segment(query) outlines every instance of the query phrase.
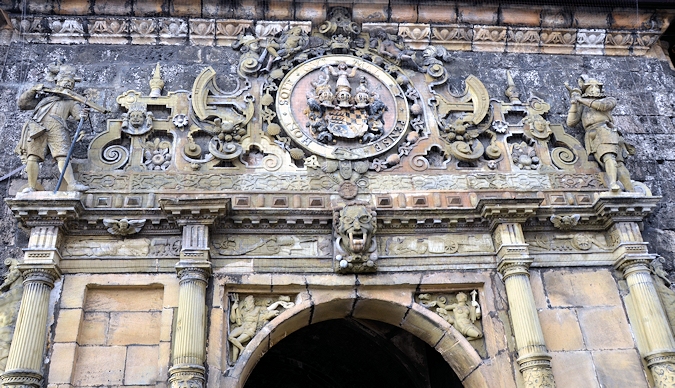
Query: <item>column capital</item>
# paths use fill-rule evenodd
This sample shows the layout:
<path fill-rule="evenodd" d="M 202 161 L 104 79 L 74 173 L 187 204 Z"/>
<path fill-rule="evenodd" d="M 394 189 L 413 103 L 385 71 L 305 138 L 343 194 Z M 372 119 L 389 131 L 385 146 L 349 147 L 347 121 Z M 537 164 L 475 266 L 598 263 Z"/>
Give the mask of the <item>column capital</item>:
<path fill-rule="evenodd" d="M 181 283 L 185 281 L 195 280 L 207 283 L 209 278 L 211 274 L 211 264 L 207 262 L 201 263 L 179 263 L 175 266 L 177 273 L 177 275 Z"/>
<path fill-rule="evenodd" d="M 623 272 L 624 278 L 631 274 L 631 273 L 643 271 L 644 272 L 650 272 L 649 265 L 655 258 L 656 255 L 652 254 L 624 254 L 615 262 L 614 267 L 618 270 Z"/>
<path fill-rule="evenodd" d="M 45 284 L 51 288 L 53 287 L 55 282 L 61 277 L 62 273 L 60 269 L 57 265 L 44 265 L 26 264 L 22 263 L 17 266 L 24 278 L 24 284 L 33 283 L 41 283 Z"/>
<path fill-rule="evenodd" d="M 509 276 L 519 275 L 524 275 L 529 277 L 529 268 L 533 260 L 531 259 L 519 259 L 517 260 L 502 260 L 498 265 L 497 269 L 502 276 L 505 281 Z"/>

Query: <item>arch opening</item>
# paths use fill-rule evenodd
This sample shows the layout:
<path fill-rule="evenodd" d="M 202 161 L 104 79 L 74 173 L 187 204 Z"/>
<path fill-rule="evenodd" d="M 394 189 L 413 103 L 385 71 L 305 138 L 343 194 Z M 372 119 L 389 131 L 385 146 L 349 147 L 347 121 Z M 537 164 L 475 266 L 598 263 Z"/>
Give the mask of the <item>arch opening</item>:
<path fill-rule="evenodd" d="M 244 387 L 249 388 L 275 387 L 280 388 L 294 388 L 315 387 L 338 388 L 355 387 L 456 388 L 463 387 L 459 378 L 439 353 L 426 343 L 409 332 L 398 327 L 382 322 L 365 319 L 343 318 L 330 320 L 307 326 L 293 333 L 279 342 L 264 355 L 252 371 Z"/>

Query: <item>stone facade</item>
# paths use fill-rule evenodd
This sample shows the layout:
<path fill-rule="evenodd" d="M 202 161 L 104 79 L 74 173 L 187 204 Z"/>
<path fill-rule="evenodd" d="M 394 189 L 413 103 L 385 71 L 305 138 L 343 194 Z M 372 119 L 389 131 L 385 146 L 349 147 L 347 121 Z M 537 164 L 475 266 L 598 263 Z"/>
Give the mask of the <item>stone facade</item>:
<path fill-rule="evenodd" d="M 200 11 L 175 1 L 167 8 L 152 2 L 27 2 L 25 14 L 17 5 L 6 5 L 1 29 L 0 118 L 3 130 L 3 213 L 1 258 L 13 258 L 0 304 L 4 324 L 0 343 L 10 343 L 2 386 L 90 387 L 101 386 L 242 387 L 266 353 L 285 338 L 312 324 L 335 320 L 378 321 L 405 330 L 440 354 L 464 387 L 664 386 L 673 377 L 675 350 L 672 328 L 675 293 L 669 288 L 673 263 L 669 157 L 673 128 L 673 67 L 659 40 L 675 14 L 670 9 L 558 9 L 552 6 L 440 4 L 436 2 L 392 3 L 241 2 L 235 7 L 205 0 Z M 17 173 L 22 161 L 11 152 L 17 144 L 40 139 L 48 122 L 36 107 L 18 109 L 17 98 L 32 90 L 30 98 L 90 105 L 88 117 L 61 112 L 56 124 L 86 129 L 72 156 L 73 179 L 53 194 L 61 167 L 49 157 L 30 171 L 31 146 L 26 149 L 28 176 Z M 614 154 L 620 171 L 613 179 L 607 153 Z M 25 280 L 21 295 L 11 286 L 20 272 Z M 576 108 L 585 113 L 578 124 L 569 121 Z M 58 83 L 69 76 L 75 89 Z M 630 179 L 621 174 L 624 156 Z M 600 125 L 589 115 L 605 116 Z"/>

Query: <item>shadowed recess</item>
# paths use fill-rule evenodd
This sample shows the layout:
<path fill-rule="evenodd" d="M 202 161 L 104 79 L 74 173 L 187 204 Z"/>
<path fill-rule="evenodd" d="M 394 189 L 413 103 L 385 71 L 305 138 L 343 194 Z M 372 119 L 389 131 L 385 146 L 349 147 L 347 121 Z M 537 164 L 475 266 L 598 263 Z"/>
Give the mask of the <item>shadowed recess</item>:
<path fill-rule="evenodd" d="M 404 330 L 388 324 L 375 321 L 352 319 L 339 319 L 314 324 L 295 332 L 274 346 L 262 358 L 248 379 L 245 388 L 273 387 L 278 388 L 302 388 L 306 387 L 339 388 L 379 387 L 396 388 L 449 388 L 462 387 L 460 380 L 438 352 L 415 336 Z"/>

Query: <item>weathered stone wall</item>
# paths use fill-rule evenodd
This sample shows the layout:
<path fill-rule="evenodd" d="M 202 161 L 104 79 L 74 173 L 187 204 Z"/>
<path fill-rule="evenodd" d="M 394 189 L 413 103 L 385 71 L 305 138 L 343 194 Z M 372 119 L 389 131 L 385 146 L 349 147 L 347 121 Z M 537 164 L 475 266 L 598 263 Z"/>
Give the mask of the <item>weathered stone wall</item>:
<path fill-rule="evenodd" d="M 675 74 L 667 61 L 648 57 L 599 56 L 464 52 L 455 52 L 448 67 L 455 92 L 463 90 L 462 80 L 471 74 L 476 75 L 486 86 L 492 98 L 505 100 L 506 70 L 510 70 L 521 95 L 535 94 L 551 104 L 549 121 L 564 124 L 569 103 L 564 81 L 574 85 L 579 75 L 586 74 L 604 81 L 606 94 L 619 98 L 619 102 L 614 112 L 615 119 L 626 140 L 637 147 L 637 154 L 626 161 L 634 179 L 646 183 L 655 195 L 664 196 L 659 208 L 645 223 L 644 233 L 652 251 L 666 257 L 666 269 L 672 270 L 675 257 L 675 184 L 671 178 L 675 159 L 674 119 L 675 113 Z M 190 89 L 194 79 L 204 67 L 213 66 L 219 75 L 218 84 L 225 88 L 235 76 L 236 55 L 229 47 L 159 46 L 58 45 L 13 43 L 0 48 L 0 58 L 4 59 L 0 73 L 0 96 L 1 150 L 0 177 L 21 165 L 13 150 L 18 141 L 21 127 L 29 115 L 17 109 L 16 101 L 21 91 L 40 81 L 47 64 L 59 59 L 76 66 L 83 79 L 76 89 L 90 94 L 97 101 L 114 111 L 106 117 L 119 117 L 120 110 L 115 101 L 116 96 L 129 89 L 148 92 L 148 81 L 157 62 L 161 64 L 167 90 Z M 7 207 L 3 207 L 0 223 L 0 258 L 19 257 L 28 240 L 25 233 L 17 228 Z M 93 131 L 85 124 L 87 134 L 84 141 L 76 148 L 75 163 L 86 163 L 86 146 L 95 134 L 104 131 L 106 116 L 94 112 L 91 116 Z M 16 176 L 0 183 L 2 197 L 13 196 L 25 181 Z M 43 178 L 55 179 L 57 170 L 49 158 L 41 172 Z M 568 127 L 568 131 L 582 141 L 583 129 Z"/>

